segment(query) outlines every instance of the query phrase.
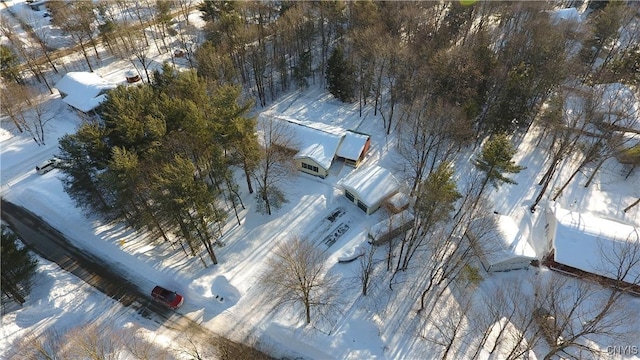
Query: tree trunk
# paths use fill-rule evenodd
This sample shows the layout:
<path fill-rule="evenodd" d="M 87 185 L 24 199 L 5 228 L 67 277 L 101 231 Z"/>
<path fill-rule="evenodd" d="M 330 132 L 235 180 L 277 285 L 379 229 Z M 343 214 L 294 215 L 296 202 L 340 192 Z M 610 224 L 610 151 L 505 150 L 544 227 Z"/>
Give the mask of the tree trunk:
<path fill-rule="evenodd" d="M 534 202 L 530 207 L 530 211 L 531 213 L 535 212 L 536 207 L 546 192 L 555 172 L 555 170 L 557 167 L 557 161 L 555 158 L 554 161 L 550 166 L 548 170 L 543 177 L 544 181 L 541 188 L 539 193 Z"/>
<path fill-rule="evenodd" d="M 638 198 L 638 199 L 624 209 L 623 212 L 625 212 L 625 213 L 635 206 L 639 204 L 640 202 L 640 198 Z"/>
<path fill-rule="evenodd" d="M 584 186 L 585 188 L 589 186 L 593 180 L 600 168 L 606 160 L 608 158 L 603 158 L 597 165 L 593 172 L 590 176 L 585 185 Z"/>

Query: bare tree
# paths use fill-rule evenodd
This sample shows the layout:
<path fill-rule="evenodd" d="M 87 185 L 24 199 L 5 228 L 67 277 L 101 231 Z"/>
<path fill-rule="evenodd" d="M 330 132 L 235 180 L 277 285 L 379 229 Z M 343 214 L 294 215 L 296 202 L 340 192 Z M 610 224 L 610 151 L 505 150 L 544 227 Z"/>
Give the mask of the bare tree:
<path fill-rule="evenodd" d="M 583 130 L 587 124 L 581 116 L 576 116 L 570 111 L 565 111 L 565 98 L 562 94 L 558 94 L 551 102 L 541 119 L 546 129 L 550 129 L 550 134 L 549 145 L 550 149 L 548 161 L 548 167 L 543 176 L 538 184 L 541 188 L 530 209 L 533 212 L 542 199 L 562 160 L 566 157 L 572 154 L 575 147 L 578 141 L 583 134 Z"/>
<path fill-rule="evenodd" d="M 149 46 L 146 39 L 144 29 L 140 30 L 133 26 L 129 26 L 120 30 L 121 37 L 124 45 L 123 53 L 131 62 L 133 66 L 137 68 L 136 64 L 136 60 L 143 69 L 147 82 L 150 83 L 149 67 L 152 63 L 152 59 L 149 55 Z"/>
<path fill-rule="evenodd" d="M 399 130 L 403 137 L 403 141 L 398 141 L 398 151 L 407 162 L 408 167 L 407 172 L 411 174 L 411 193 L 413 194 L 425 177 L 433 172 L 439 163 L 449 161 L 455 154 L 454 144 L 451 139 L 455 131 L 455 124 L 460 115 L 459 111 L 441 101 L 432 102 L 424 98 L 409 106 L 402 109 L 407 112 L 407 117 L 401 117 L 399 124 Z"/>
<path fill-rule="evenodd" d="M 103 324 L 89 324 L 84 326 L 72 329 L 65 336 L 66 340 L 72 342 L 71 346 L 68 346 L 70 357 L 100 360 L 115 360 L 120 359 L 122 348 L 123 334 L 117 331 L 111 326 Z"/>
<path fill-rule="evenodd" d="M 286 200 L 284 192 L 280 189 L 279 185 L 294 172 L 293 157 L 298 146 L 294 135 L 288 127 L 286 122 L 277 120 L 270 117 L 266 117 L 258 121 L 258 126 L 259 141 L 262 143 L 261 160 L 254 170 L 254 174 L 257 184 L 257 189 L 258 211 L 264 211 L 270 216 L 273 210 L 279 209 Z"/>
<path fill-rule="evenodd" d="M 54 107 L 31 87 L 14 83 L 9 83 L 0 89 L 0 108 L 4 114 L 8 116 L 19 131 L 28 133 L 38 145 L 45 145 L 46 126 L 57 114 Z"/>
<path fill-rule="evenodd" d="M 97 22 L 95 21 L 94 6 L 93 2 L 80 2 L 68 3 L 60 2 L 53 2 L 48 5 L 52 15 L 52 22 L 57 26 L 61 28 L 63 32 L 69 35 L 80 48 L 90 71 L 93 72 L 93 68 L 89 56 L 87 46 L 92 45 L 96 58 L 100 59 L 97 47 L 96 36 Z"/>
<path fill-rule="evenodd" d="M 0 31 L 9 41 L 17 53 L 21 58 L 23 60 L 26 67 L 32 74 L 38 82 L 45 84 L 51 94 L 53 94 L 53 90 L 46 77 L 42 67 L 39 63 L 39 59 L 41 55 L 41 50 L 23 41 L 22 37 L 13 32 L 12 28 L 8 26 L 9 22 L 4 19 L 3 16 L 0 16 Z"/>
<path fill-rule="evenodd" d="M 629 343 L 640 336 L 635 326 L 635 318 L 630 311 L 626 290 L 640 284 L 640 240 L 637 233 L 632 233 L 626 240 L 612 241 L 610 246 L 600 248 L 601 263 L 596 266 L 599 273 L 607 275 L 612 281 L 604 282 L 613 287 L 604 287 L 598 282 L 599 278 L 576 279 L 556 274 L 547 281 L 538 283 L 535 290 L 540 300 L 540 307 L 544 309 L 552 321 L 552 332 L 557 338 L 549 344 L 550 350 L 544 359 L 551 359 L 561 352 L 578 351 L 582 357 L 589 356 L 596 358 L 604 357 L 605 351 L 593 344 L 614 343 Z"/>
<path fill-rule="evenodd" d="M 310 324 L 313 319 L 330 322 L 330 315 L 337 310 L 338 300 L 340 289 L 337 277 L 328 272 L 326 255 L 322 250 L 307 240 L 297 237 L 293 237 L 278 244 L 275 248 L 273 256 L 267 260 L 267 266 L 261 278 L 261 282 L 278 306 L 289 304 L 302 306 L 306 323 Z"/>
<path fill-rule="evenodd" d="M 473 305 L 471 297 L 463 296 L 459 299 L 454 298 L 445 302 L 449 308 L 444 311 L 439 311 L 437 315 L 431 318 L 430 324 L 424 326 L 420 333 L 420 337 L 438 346 L 441 350 L 440 356 L 442 360 L 449 358 L 459 358 L 457 354 L 454 345 L 463 341 L 470 333 L 469 322 L 468 318 L 472 309 Z"/>
<path fill-rule="evenodd" d="M 363 250 L 363 254 L 360 258 L 359 263 L 360 263 L 359 276 L 360 282 L 362 286 L 362 295 L 365 296 L 367 295 L 372 278 L 375 268 L 375 263 L 374 258 L 376 247 L 374 246 L 368 246 L 367 250 Z"/>

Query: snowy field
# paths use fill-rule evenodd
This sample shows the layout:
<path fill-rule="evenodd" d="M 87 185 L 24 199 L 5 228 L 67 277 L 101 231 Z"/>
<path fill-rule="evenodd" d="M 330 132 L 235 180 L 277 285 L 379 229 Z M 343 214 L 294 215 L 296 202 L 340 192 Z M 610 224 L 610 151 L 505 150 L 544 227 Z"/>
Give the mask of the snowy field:
<path fill-rule="evenodd" d="M 275 356 L 300 357 L 314 359 L 426 359 L 436 352 L 432 344 L 418 337 L 414 330 L 419 289 L 399 286 L 393 291 L 388 290 L 388 276 L 382 273 L 370 296 L 362 297 L 356 277 L 359 269 L 358 261 L 345 264 L 336 261 L 366 242 L 366 230 L 390 215 L 383 210 L 368 216 L 344 197 L 338 185 L 353 169 L 347 166 L 333 165 L 331 175 L 323 179 L 300 173 L 283 185 L 289 202 L 271 216 L 257 214 L 254 197 L 247 192 L 245 181 L 239 181 L 246 209 L 239 214 L 242 223 L 239 227 L 231 212 L 221 241 L 226 245 L 215 249 L 220 264 L 204 268 L 197 258 L 185 259 L 182 251 L 164 244 L 152 246 L 144 234 L 135 233 L 117 224 L 108 225 L 95 218 L 87 218 L 64 192 L 58 170 L 39 176 L 33 167 L 57 153 L 57 138 L 75 130 L 82 120 L 62 102 L 56 92 L 48 101 L 59 113 L 46 127 L 47 145 L 39 146 L 30 138 L 18 135 L 8 128 L 0 128 L 0 176 L 2 197 L 34 212 L 63 233 L 77 246 L 99 256 L 141 288 L 150 291 L 157 283 L 185 295 L 185 304 L 178 311 L 219 334 L 241 342 L 249 338 L 258 341 L 260 347 Z M 255 282 L 263 271 L 265 262 L 275 245 L 295 235 L 299 235 L 326 247 L 331 271 L 339 276 L 346 288 L 342 295 L 343 307 L 333 326 L 313 328 L 305 326 L 299 313 L 289 309 L 274 310 L 265 304 L 265 295 Z M 0 359 L 16 340 L 32 332 L 38 333 L 50 329 L 68 329 L 81 322 L 109 320 L 126 327 L 153 329 L 157 327 L 41 258 L 34 290 L 23 307 L 3 316 Z M 368 107 L 360 118 L 357 104 L 344 105 L 321 88 L 313 87 L 305 91 L 286 94 L 265 109 L 256 109 L 301 120 L 320 122 L 371 134 L 372 146 L 361 167 L 379 165 L 392 171 L 399 180 L 407 176 L 396 148 L 396 134 L 385 135 L 381 117 Z M 544 247 L 544 200 L 533 215 L 528 209 L 539 190 L 537 184 L 545 168 L 544 145 L 537 149 L 538 134 L 535 128 L 517 144 L 518 152 L 514 160 L 527 168 L 513 177 L 518 185 L 504 185 L 498 190 L 488 189 L 494 211 L 512 216 L 525 236 L 529 236 L 539 257 Z M 640 205 L 625 213 L 621 210 L 640 196 L 640 172 L 638 168 L 625 180 L 622 167 L 614 159 L 606 161 L 592 185 L 585 189 L 586 176 L 580 173 L 557 201 L 563 207 L 640 226 Z M 525 284 L 537 276 L 557 276 L 546 271 L 521 270 L 498 274 L 486 274 L 477 292 L 482 293 L 505 281 Z M 131 63 L 105 57 L 97 73 L 113 83 L 122 83 Z M 545 199 L 567 179 L 578 160 L 571 157 L 561 165 Z M 458 182 L 463 184 L 473 171 L 472 154 L 461 154 L 456 165 Z M 162 346 L 168 346 L 178 335 L 166 329 L 157 329 L 153 337 Z M 321 242 L 339 227 L 345 229 L 329 247 Z M 640 299 L 630 299 L 626 304 L 640 314 Z M 155 64 L 159 66 L 169 54 L 155 54 Z M 499 359 L 499 355 L 486 353 L 483 358 Z M 454 300 L 455 294 L 446 294 L 444 298 Z M 378 251 L 377 257 L 382 259 L 385 251 Z"/>

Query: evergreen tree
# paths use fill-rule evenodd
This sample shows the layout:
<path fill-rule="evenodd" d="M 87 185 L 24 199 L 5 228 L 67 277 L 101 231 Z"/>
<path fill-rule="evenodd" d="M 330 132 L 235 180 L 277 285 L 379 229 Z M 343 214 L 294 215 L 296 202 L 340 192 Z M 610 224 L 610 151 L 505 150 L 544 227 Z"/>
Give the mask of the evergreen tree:
<path fill-rule="evenodd" d="M 354 100 L 355 96 L 355 86 L 356 82 L 355 75 L 355 68 L 351 62 L 346 58 L 342 47 L 338 46 L 333 51 L 327 63 L 326 78 L 329 92 L 343 102 L 350 102 Z"/>
<path fill-rule="evenodd" d="M 516 164 L 512 159 L 516 151 L 505 134 L 500 134 L 495 136 L 486 143 L 482 150 L 480 156 L 473 161 L 475 167 L 486 174 L 479 191 L 478 196 L 482 193 L 488 183 L 491 183 L 496 189 L 503 183 L 514 184 L 518 183 L 502 174 L 515 174 L 526 168 Z"/>
<path fill-rule="evenodd" d="M 11 50 L 10 48 L 4 45 L 0 45 L 0 77 L 7 81 L 14 81 L 19 84 L 23 84 L 23 80 L 20 75 L 18 58 L 16 56 Z"/>
<path fill-rule="evenodd" d="M 407 269 L 410 260 L 425 241 L 428 242 L 433 229 L 439 224 L 446 222 L 451 217 L 456 201 L 462 196 L 457 190 L 457 186 L 453 176 L 453 170 L 450 163 L 446 162 L 442 162 L 435 171 L 434 171 L 419 185 L 416 196 L 416 201 L 414 206 L 415 216 L 414 226 L 409 234 L 404 240 L 401 246 L 400 255 L 398 262 L 398 269 Z"/>
<path fill-rule="evenodd" d="M 35 272 L 37 260 L 31 256 L 29 250 L 25 247 L 18 247 L 16 235 L 11 232 L 3 225 L 0 231 L 0 263 L 2 290 L 2 294 L 16 302 L 22 304 L 25 302 L 25 298 L 29 293 L 31 286 L 31 279 Z"/>

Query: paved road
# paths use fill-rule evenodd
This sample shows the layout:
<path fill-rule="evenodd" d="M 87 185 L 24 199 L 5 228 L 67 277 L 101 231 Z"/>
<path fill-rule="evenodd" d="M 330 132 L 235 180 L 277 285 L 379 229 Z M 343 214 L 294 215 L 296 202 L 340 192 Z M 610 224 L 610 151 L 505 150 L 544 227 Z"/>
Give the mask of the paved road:
<path fill-rule="evenodd" d="M 68 241 L 63 234 L 50 226 L 42 219 L 28 210 L 0 198 L 1 217 L 24 243 L 40 256 L 58 265 L 112 298 L 133 309 L 144 316 L 162 325 L 178 331 L 190 331 L 207 338 L 212 345 L 215 340 L 218 346 L 224 345 L 226 352 L 235 349 L 236 353 L 254 359 L 269 359 L 270 357 L 266 355 L 248 347 L 217 336 L 187 317 L 167 308 L 161 304 L 150 300 L 150 295 L 140 289 L 134 284 L 120 274 L 111 270 L 107 264 L 100 259 L 83 252 Z"/>

